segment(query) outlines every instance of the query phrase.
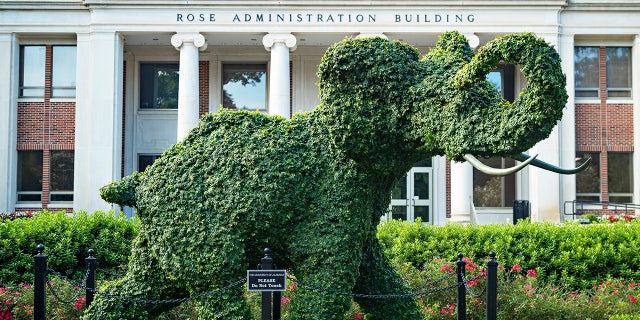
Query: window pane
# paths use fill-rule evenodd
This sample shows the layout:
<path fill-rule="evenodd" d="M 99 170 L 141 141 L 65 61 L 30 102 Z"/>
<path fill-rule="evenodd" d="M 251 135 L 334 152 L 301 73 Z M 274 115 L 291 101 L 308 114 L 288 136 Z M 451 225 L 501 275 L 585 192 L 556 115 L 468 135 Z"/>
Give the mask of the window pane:
<path fill-rule="evenodd" d="M 141 63 L 140 68 L 140 108 L 145 109 L 177 109 L 178 105 L 179 71 L 179 63 Z"/>
<path fill-rule="evenodd" d="M 578 166 L 584 163 L 589 158 L 593 159 L 591 163 L 583 172 L 576 174 L 576 187 L 577 199 L 582 200 L 591 200 L 600 201 L 600 157 L 599 153 L 582 153 L 578 152 L 576 155 L 576 165 Z"/>
<path fill-rule="evenodd" d="M 18 151 L 17 176 L 17 183 L 18 201 L 41 201 L 43 170 L 43 151 Z"/>
<path fill-rule="evenodd" d="M 473 199 L 475 207 L 511 207 L 515 198 L 515 174 L 511 174 L 503 177 L 495 176 L 491 176 L 474 169 L 473 172 Z M 480 159 L 481 162 L 495 168 L 505 168 L 515 166 L 515 160 L 506 158 L 491 158 L 489 159 Z"/>
<path fill-rule="evenodd" d="M 633 176 L 632 153 L 608 153 L 608 177 L 609 193 L 633 193 Z"/>
<path fill-rule="evenodd" d="M 75 97 L 76 75 L 76 46 L 53 46 L 52 67 L 52 97 Z"/>
<path fill-rule="evenodd" d="M 225 64 L 223 67 L 223 106 L 227 108 L 251 110 L 266 110 L 266 64 Z"/>
<path fill-rule="evenodd" d="M 51 151 L 50 160 L 50 191 L 73 191 L 74 169 L 74 151 Z"/>
<path fill-rule="evenodd" d="M 608 97 L 631 97 L 631 51 L 629 47 L 608 47 L 606 50 L 606 65 L 607 87 L 607 91 Z"/>
<path fill-rule="evenodd" d="M 503 93 L 502 86 L 503 88 L 502 79 L 502 72 L 498 71 L 491 71 L 486 76 L 488 81 L 495 87 L 498 92 L 502 95 Z"/>
<path fill-rule="evenodd" d="M 593 97 L 597 98 L 599 95 L 599 48 L 597 47 L 574 47 L 575 81 L 575 93 L 576 97 Z"/>
<path fill-rule="evenodd" d="M 138 172 L 144 172 L 147 167 L 153 164 L 156 159 L 161 155 L 139 155 L 138 158 Z"/>
<path fill-rule="evenodd" d="M 46 46 L 22 46 L 20 54 L 20 88 L 19 97 L 44 97 L 45 75 L 45 66 Z"/>
<path fill-rule="evenodd" d="M 407 197 L 407 178 L 406 174 L 399 179 L 393 187 L 392 190 L 392 199 L 406 199 Z"/>

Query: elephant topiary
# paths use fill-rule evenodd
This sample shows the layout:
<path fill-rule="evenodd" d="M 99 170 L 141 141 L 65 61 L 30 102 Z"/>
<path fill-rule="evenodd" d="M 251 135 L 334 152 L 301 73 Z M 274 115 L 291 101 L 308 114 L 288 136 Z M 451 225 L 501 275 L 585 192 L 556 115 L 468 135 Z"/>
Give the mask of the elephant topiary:
<path fill-rule="evenodd" d="M 474 54 L 461 34 L 448 31 L 422 60 L 414 47 L 380 38 L 345 39 L 329 48 L 318 69 L 321 104 L 311 112 L 295 115 L 290 120 L 258 113 L 223 110 L 205 116 L 184 140 L 167 149 L 158 160 L 143 173 L 135 173 L 103 187 L 100 194 L 107 202 L 136 207 L 142 224 L 125 277 L 102 288 L 111 295 L 98 295 L 86 314 L 85 319 L 147 319 L 174 306 L 123 301 L 115 296 L 137 299 L 172 299 L 208 292 L 241 278 L 262 258 L 262 248 L 271 247 L 280 267 L 292 271 L 299 281 L 345 293 L 380 294 L 404 294 L 409 293 L 383 253 L 376 237 L 376 226 L 390 204 L 390 187 L 418 161 L 438 154 L 461 161 L 469 155 L 486 157 L 516 156 L 547 137 L 560 118 L 567 99 L 558 53 L 550 45 L 530 34 L 513 34 L 491 41 Z M 350 306 L 350 296 L 324 293 L 300 286 L 291 305 L 293 319 L 341 319 Z M 196 301 L 200 319 L 252 319 L 241 286 Z M 506 102 L 485 77 L 500 61 L 520 65 L 529 83 L 514 103 Z M 381 300 L 355 297 L 356 302 L 375 319 L 418 319 L 422 318 L 413 298 Z M 527 163 L 541 164 L 532 158 Z"/>

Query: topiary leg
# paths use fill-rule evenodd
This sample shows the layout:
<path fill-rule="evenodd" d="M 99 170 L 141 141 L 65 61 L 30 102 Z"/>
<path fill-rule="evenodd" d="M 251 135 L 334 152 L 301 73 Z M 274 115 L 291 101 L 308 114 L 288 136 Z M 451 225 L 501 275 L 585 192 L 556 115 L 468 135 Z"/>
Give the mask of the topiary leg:
<path fill-rule="evenodd" d="M 373 238 L 369 246 L 365 246 L 363 257 L 360 267 L 360 275 L 354 288 L 354 292 L 369 294 L 409 294 L 408 290 L 404 285 L 401 278 L 397 274 L 384 254 L 376 238 Z M 421 319 L 421 314 L 414 298 L 409 297 L 407 298 L 377 299 L 367 298 L 355 298 L 356 301 L 364 311 L 373 317 L 370 319 L 383 320 L 389 319 L 406 320 L 412 320 Z"/>
<path fill-rule="evenodd" d="M 121 279 L 112 282 L 98 291 L 104 294 L 96 294 L 93 302 L 85 313 L 83 320 L 112 320 L 127 319 L 131 320 L 151 318 L 178 305 L 160 303 L 156 304 L 127 301 L 121 298 L 152 300 L 161 300 L 185 297 L 187 294 L 186 290 L 182 290 L 166 279 L 156 259 L 148 253 L 147 242 L 140 237 L 134 241 L 131 259 L 127 274 Z"/>
<path fill-rule="evenodd" d="M 294 259 L 298 266 L 293 271 L 299 282 L 291 306 L 291 319 L 319 320 L 334 319 L 342 319 L 350 307 L 352 290 L 357 277 L 361 254 L 359 235 L 357 232 L 346 232 L 342 226 L 335 224 L 323 228 L 320 223 L 309 222 L 305 226 L 318 228 L 312 231 L 306 230 L 302 231 L 297 239 L 291 242 L 290 252 L 294 252 Z M 321 287 L 327 290 L 315 290 L 313 286 Z M 302 262 L 297 258 L 303 256 Z M 311 231 L 317 235 L 310 235 Z"/>
<path fill-rule="evenodd" d="M 199 316 L 199 319 L 204 320 L 214 319 L 235 320 L 239 320 L 252 319 L 252 317 L 245 299 L 243 296 L 243 286 L 238 286 L 207 298 L 199 299 L 195 301 Z"/>

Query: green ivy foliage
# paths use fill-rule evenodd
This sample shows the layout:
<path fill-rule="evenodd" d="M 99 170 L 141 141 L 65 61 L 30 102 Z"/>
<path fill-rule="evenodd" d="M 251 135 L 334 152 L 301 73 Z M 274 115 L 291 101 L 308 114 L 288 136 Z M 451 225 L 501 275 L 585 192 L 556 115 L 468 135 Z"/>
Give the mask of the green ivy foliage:
<path fill-rule="evenodd" d="M 490 250 L 497 253 L 496 259 L 503 268 L 508 269 L 517 263 L 524 269 L 536 269 L 540 280 L 552 284 L 561 285 L 570 289 L 588 289 L 611 278 L 636 279 L 640 277 L 640 259 L 638 253 L 640 246 L 640 223 L 593 224 L 589 225 L 520 222 L 516 225 L 507 224 L 475 225 L 449 224 L 445 226 L 434 226 L 396 221 L 381 223 L 378 229 L 378 236 L 386 254 L 394 261 L 410 262 L 415 268 L 420 268 L 435 257 L 448 257 L 453 261 L 459 252 L 477 261 L 485 261 Z"/>
<path fill-rule="evenodd" d="M 224 110 L 204 117 L 185 139 L 166 150 L 160 158 L 144 172 L 107 185 L 101 191 L 105 200 L 122 205 L 136 206 L 141 220 L 140 231 L 126 277 L 109 285 L 109 291 L 118 295 L 144 299 L 180 298 L 187 294 L 195 295 L 224 286 L 246 275 L 246 270 L 259 261 L 264 247 L 272 248 L 279 267 L 289 269 L 301 281 L 344 293 L 402 294 L 408 291 L 384 254 L 376 236 L 376 225 L 389 206 L 391 186 L 418 160 L 441 153 L 458 156 L 457 152 L 512 154 L 524 148 L 510 142 L 497 149 L 490 144 L 501 137 L 493 137 L 487 146 L 460 132 L 461 126 L 475 124 L 479 119 L 468 121 L 463 116 L 489 116 L 482 127 L 465 129 L 480 135 L 484 129 L 493 134 L 496 118 L 512 114 L 483 110 L 496 107 L 497 95 L 487 96 L 489 83 L 481 79 L 469 94 L 454 82 L 455 73 L 446 70 L 460 69 L 468 60 L 458 61 L 472 53 L 459 33 L 446 33 L 431 55 L 444 58 L 444 62 L 429 58 L 420 61 L 417 50 L 406 44 L 376 38 L 346 39 L 328 49 L 319 66 L 321 104 L 311 112 L 294 116 L 291 120 L 250 112 Z M 349 296 L 325 294 L 301 285 L 289 309 L 295 319 L 340 319 L 350 307 Z M 207 299 L 195 301 L 201 319 L 248 319 L 250 311 L 239 287 Z M 144 319 L 172 307 L 124 303 L 100 295 L 88 311 L 85 319 Z M 420 319 L 420 314 L 414 299 L 355 299 L 373 319 Z M 505 141 L 522 141 L 532 129 L 549 134 L 535 124 L 535 128 L 507 127 L 501 132 Z M 512 39 L 528 44 L 533 41 L 542 48 L 538 40 L 523 35 Z M 436 92 L 429 86 L 433 83 L 455 89 Z M 461 107 L 482 109 L 478 111 L 457 112 Z M 550 111 L 548 121 L 556 123 L 556 113 Z M 527 119 L 529 110 L 521 109 L 520 118 Z M 528 63 L 521 53 L 516 62 Z"/>
<path fill-rule="evenodd" d="M 527 150 L 548 136 L 562 116 L 562 111 L 567 102 L 566 81 L 561 68 L 559 55 L 551 45 L 529 33 L 507 35 L 488 42 L 474 55 L 463 36 L 457 33 L 445 33 L 437 45 L 423 59 L 427 74 L 421 83 L 412 88 L 412 93 L 416 98 L 417 109 L 414 115 L 415 131 L 423 142 L 423 148 L 432 154 L 447 155 L 450 159 L 461 160 L 464 153 L 483 157 L 510 156 Z M 527 85 L 513 103 L 504 100 L 499 93 L 485 78 L 501 62 L 518 65 L 527 80 Z"/>
<path fill-rule="evenodd" d="M 128 262 L 128 258 L 131 252 L 131 242 L 138 233 L 138 219 L 127 220 L 124 216 L 114 216 L 113 212 L 106 212 L 98 211 L 91 214 L 81 211 L 70 215 L 63 212 L 52 212 L 44 211 L 35 214 L 32 218 L 24 218 L 0 222 L 0 284 L 33 283 L 33 257 L 36 253 L 36 244 L 45 244 L 44 252 L 48 257 L 47 261 L 49 267 L 72 279 L 79 281 L 83 278 L 86 272 L 85 259 L 88 255 L 88 249 L 94 249 L 97 262 L 100 268 L 111 270 L 117 270 Z"/>

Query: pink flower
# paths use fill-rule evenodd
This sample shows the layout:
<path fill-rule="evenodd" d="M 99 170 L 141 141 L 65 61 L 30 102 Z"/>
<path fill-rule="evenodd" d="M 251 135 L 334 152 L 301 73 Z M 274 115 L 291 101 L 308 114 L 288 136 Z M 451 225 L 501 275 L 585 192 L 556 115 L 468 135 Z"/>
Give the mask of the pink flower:
<path fill-rule="evenodd" d="M 628 296 L 629 300 L 630 298 L 631 303 L 636 303 L 637 301 L 637 299 L 632 295 Z"/>
<path fill-rule="evenodd" d="M 82 297 L 77 299 L 74 305 L 75 308 L 77 309 L 81 309 L 84 305 L 86 301 L 86 295 Z"/>
<path fill-rule="evenodd" d="M 363 315 L 361 313 L 357 313 L 355 316 L 355 319 L 358 320 L 363 320 Z"/>
<path fill-rule="evenodd" d="M 285 305 L 289 303 L 291 299 L 287 297 L 282 297 L 281 300 L 281 305 Z"/>
<path fill-rule="evenodd" d="M 455 305 L 451 304 L 450 304 L 446 307 L 442 307 L 440 311 L 442 315 L 443 314 L 453 314 L 455 310 Z"/>
<path fill-rule="evenodd" d="M 451 273 L 455 272 L 454 267 L 448 264 L 444 264 L 440 269 L 440 271 L 444 273 L 447 272 Z"/>
<path fill-rule="evenodd" d="M 518 272 L 523 270 L 521 266 L 518 264 L 516 264 L 512 266 L 511 271 L 512 272 Z"/>
<path fill-rule="evenodd" d="M 538 276 L 537 275 L 536 271 L 534 270 L 536 269 L 530 269 L 528 270 L 527 271 L 527 276 L 534 277 Z"/>
<path fill-rule="evenodd" d="M 612 295 L 616 296 L 620 294 L 619 290 L 616 289 L 612 294 Z"/>
<path fill-rule="evenodd" d="M 10 311 L 5 309 L 6 310 L 0 310 L 0 320 L 11 320 L 13 319 L 12 315 Z"/>

